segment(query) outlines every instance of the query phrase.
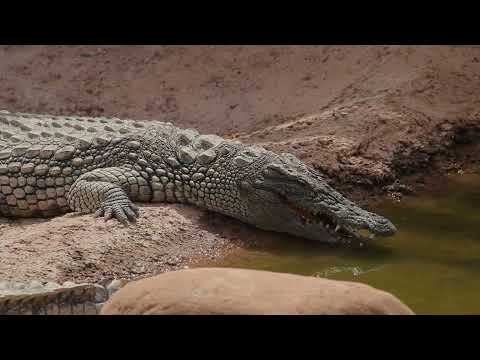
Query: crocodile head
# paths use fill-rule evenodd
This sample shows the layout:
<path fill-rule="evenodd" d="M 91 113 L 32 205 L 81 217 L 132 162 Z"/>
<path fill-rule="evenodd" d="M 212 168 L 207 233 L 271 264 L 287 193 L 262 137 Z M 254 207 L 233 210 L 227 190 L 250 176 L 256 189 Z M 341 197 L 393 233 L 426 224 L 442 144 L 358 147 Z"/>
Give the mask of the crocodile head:
<path fill-rule="evenodd" d="M 283 153 L 267 159 L 254 174 L 243 180 L 240 188 L 249 191 L 241 191 L 244 200 L 248 202 L 249 215 L 247 220 L 260 228 L 293 234 L 305 238 L 327 242 L 348 242 L 352 240 L 366 240 L 375 236 L 391 236 L 396 232 L 396 228 L 388 219 L 365 210 L 343 196 L 326 183 L 320 174 L 309 168 L 302 162 L 291 154 Z"/>

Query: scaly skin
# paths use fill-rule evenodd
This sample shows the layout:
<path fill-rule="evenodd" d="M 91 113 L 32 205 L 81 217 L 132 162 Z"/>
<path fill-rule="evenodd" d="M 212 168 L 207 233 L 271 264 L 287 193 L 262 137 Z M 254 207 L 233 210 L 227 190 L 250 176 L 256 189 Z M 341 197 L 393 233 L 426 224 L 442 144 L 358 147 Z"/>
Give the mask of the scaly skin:
<path fill-rule="evenodd" d="M 291 154 L 277 154 L 256 146 L 249 146 L 213 135 L 201 135 L 195 130 L 177 128 L 168 123 L 101 118 L 55 116 L 4 112 L 0 113 L 0 214 L 9 217 L 51 216 L 71 211 L 117 219 L 125 223 L 135 220 L 140 214 L 133 202 L 178 202 L 187 203 L 230 216 L 263 229 L 284 232 L 319 241 L 334 242 L 361 236 L 354 230 L 365 229 L 371 233 L 386 236 L 392 235 L 396 229 L 389 220 L 362 209 L 329 186 L 319 173 L 309 168 Z"/>
<path fill-rule="evenodd" d="M 98 314 L 100 309 L 113 293 L 126 284 L 128 281 L 116 279 L 106 286 L 98 284 L 83 283 L 77 284 L 70 282 L 66 282 L 62 284 L 51 282 L 29 281 L 31 282 L 16 282 L 0 281 L 0 315 L 91 315 Z"/>

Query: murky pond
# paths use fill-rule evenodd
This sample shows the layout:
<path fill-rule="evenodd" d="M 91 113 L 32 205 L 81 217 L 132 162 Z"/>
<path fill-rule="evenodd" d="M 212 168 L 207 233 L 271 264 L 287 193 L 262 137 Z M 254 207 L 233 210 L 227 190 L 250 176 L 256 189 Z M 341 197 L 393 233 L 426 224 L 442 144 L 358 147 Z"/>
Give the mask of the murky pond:
<path fill-rule="evenodd" d="M 432 191 L 419 193 L 413 197 L 404 197 L 400 203 L 387 202 L 376 207 L 375 211 L 390 218 L 397 226 L 399 231 L 394 237 L 386 239 L 376 239 L 374 243 L 362 248 L 333 248 L 309 241 L 295 240 L 282 240 L 262 248 L 241 249 L 214 265 L 247 268 L 291 273 L 362 282 L 387 291 L 395 295 L 408 305 L 418 314 L 480 314 L 480 175 L 458 175 L 450 178 L 446 183 Z"/>

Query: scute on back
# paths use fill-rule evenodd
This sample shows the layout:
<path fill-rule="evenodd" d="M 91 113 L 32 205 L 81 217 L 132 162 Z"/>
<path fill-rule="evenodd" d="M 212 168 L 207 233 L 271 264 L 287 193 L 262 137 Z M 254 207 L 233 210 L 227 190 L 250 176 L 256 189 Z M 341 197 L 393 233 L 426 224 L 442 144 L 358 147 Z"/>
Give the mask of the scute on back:
<path fill-rule="evenodd" d="M 146 126 L 144 122 L 131 120 L 121 120 L 117 118 L 113 118 L 109 119 L 105 118 L 57 116 L 32 114 L 26 113 L 10 113 L 3 111 L 0 114 L 0 146 L 5 147 L 9 146 L 15 148 L 24 147 L 27 145 L 44 145 L 51 144 L 60 145 L 64 144 L 85 146 L 88 143 L 95 142 L 104 143 L 115 137 L 119 137 L 145 130 Z"/>

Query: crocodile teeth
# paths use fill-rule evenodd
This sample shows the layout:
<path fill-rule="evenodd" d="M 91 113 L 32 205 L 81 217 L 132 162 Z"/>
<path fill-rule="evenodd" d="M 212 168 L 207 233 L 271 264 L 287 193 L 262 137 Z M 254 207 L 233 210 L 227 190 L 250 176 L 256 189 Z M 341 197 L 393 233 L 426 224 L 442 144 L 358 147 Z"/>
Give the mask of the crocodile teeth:
<path fill-rule="evenodd" d="M 335 228 L 335 232 L 337 232 L 341 227 L 341 226 L 337 224 L 337 226 Z"/>

